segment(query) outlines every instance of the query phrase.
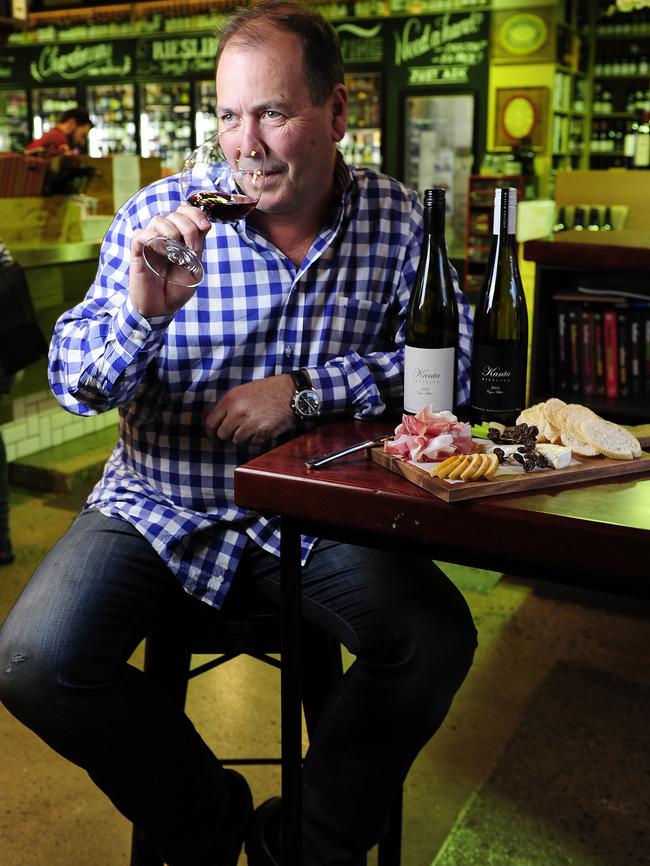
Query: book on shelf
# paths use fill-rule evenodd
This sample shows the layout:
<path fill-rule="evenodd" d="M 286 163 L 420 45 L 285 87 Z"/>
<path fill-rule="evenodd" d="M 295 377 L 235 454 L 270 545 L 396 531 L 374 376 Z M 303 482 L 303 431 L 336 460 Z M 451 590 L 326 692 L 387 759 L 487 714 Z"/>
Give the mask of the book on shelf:
<path fill-rule="evenodd" d="M 618 341 L 617 314 L 615 310 L 608 309 L 603 312 L 603 334 L 605 366 L 605 396 L 610 397 L 618 397 Z"/>
<path fill-rule="evenodd" d="M 645 314 L 641 328 L 644 363 L 643 365 L 644 373 L 642 377 L 642 389 L 646 397 L 650 397 L 650 315 Z"/>
<path fill-rule="evenodd" d="M 602 309 L 595 309 L 593 315 L 594 362 L 595 381 L 596 393 L 599 396 L 605 396 L 605 367 L 603 319 L 603 313 Z"/>
<path fill-rule="evenodd" d="M 600 397 L 637 399 L 650 395 L 650 296 L 640 295 L 642 299 L 606 291 L 590 294 L 584 292 L 568 291 L 554 293 L 553 298 L 554 309 L 552 327 L 553 332 L 551 368 L 553 390 L 559 393 L 569 393 L 589 403 L 589 398 Z"/>
<path fill-rule="evenodd" d="M 630 396 L 637 398 L 644 396 L 642 375 L 645 367 L 644 348 L 642 337 L 643 313 L 637 309 L 630 310 L 629 333 L 629 367 L 628 386 Z"/>
<path fill-rule="evenodd" d="M 585 306 L 580 310 L 579 319 L 580 345 L 579 359 L 580 369 L 579 384 L 584 395 L 593 396 L 596 392 L 595 358 L 596 352 L 595 348 L 594 311 Z"/>
<path fill-rule="evenodd" d="M 629 393 L 628 373 L 629 369 L 629 340 L 628 335 L 629 327 L 628 310 L 617 310 L 617 325 L 618 373 L 618 396 L 623 397 L 627 397 Z"/>

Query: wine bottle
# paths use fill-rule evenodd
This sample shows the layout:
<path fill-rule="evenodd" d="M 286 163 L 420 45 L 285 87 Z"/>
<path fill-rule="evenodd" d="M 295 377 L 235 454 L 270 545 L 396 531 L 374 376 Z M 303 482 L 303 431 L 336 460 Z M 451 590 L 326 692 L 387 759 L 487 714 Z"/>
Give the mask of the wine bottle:
<path fill-rule="evenodd" d="M 475 314 L 472 358 L 470 403 L 472 416 L 476 423 L 495 421 L 512 425 L 525 405 L 528 335 L 528 318 L 525 298 L 518 265 L 515 231 L 516 221 L 517 193 L 513 187 L 495 190 L 493 238 L 486 275 L 478 300 Z"/>
<path fill-rule="evenodd" d="M 404 366 L 404 410 L 408 413 L 416 413 L 425 405 L 430 405 L 433 411 L 452 410 L 455 402 L 456 390 L 458 335 L 458 310 L 445 241 L 445 189 L 433 188 L 424 191 L 424 233 L 422 250 L 407 313 Z"/>
<path fill-rule="evenodd" d="M 604 212 L 603 223 L 601 227 L 601 231 L 610 231 L 613 229 L 611 213 L 611 208 L 608 206 L 606 206 Z"/>
<path fill-rule="evenodd" d="M 600 218 L 599 209 L 596 207 L 591 207 L 589 211 L 588 230 L 591 231 L 600 231 Z"/>
<path fill-rule="evenodd" d="M 585 212 L 583 207 L 577 206 L 574 212 L 574 216 L 573 229 L 577 231 L 581 231 L 585 229 Z"/>

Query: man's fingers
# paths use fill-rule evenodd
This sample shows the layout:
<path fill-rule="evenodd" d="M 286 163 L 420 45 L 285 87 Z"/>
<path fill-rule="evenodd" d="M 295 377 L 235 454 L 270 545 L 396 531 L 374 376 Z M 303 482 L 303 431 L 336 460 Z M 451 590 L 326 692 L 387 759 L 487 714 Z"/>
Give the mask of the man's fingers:
<path fill-rule="evenodd" d="M 162 215 L 154 216 L 146 227 L 135 232 L 132 239 L 136 245 L 136 253 L 141 253 L 142 246 L 155 237 L 160 236 L 183 242 L 187 246 L 198 253 L 202 250 L 205 236 L 211 225 L 198 209 L 187 206 L 182 206 L 178 210 L 166 216 Z"/>

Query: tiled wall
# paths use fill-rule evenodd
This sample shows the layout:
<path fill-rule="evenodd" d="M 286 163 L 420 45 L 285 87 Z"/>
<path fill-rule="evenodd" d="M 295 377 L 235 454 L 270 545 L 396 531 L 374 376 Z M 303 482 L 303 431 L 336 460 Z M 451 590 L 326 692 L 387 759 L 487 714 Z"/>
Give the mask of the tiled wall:
<path fill-rule="evenodd" d="M 50 447 L 70 441 L 111 426 L 117 427 L 118 419 L 117 409 L 96 416 L 82 417 L 71 414 L 60 408 L 52 408 L 53 400 L 48 390 L 12 400 L 13 419 L 0 427 L 7 451 L 7 460 L 11 462 L 19 460 Z"/>
<path fill-rule="evenodd" d="M 14 462 L 43 450 L 84 436 L 110 426 L 117 426 L 117 410 L 91 417 L 81 417 L 68 413 L 59 406 L 48 387 L 47 360 L 43 358 L 17 374 L 9 393 L 0 399 L 0 429 L 6 446 L 8 462 Z M 96 258 L 49 264 L 30 264 L 30 250 L 13 250 L 25 271 L 33 303 L 41 328 L 48 341 L 57 317 L 82 299 L 93 278 L 96 267 Z"/>

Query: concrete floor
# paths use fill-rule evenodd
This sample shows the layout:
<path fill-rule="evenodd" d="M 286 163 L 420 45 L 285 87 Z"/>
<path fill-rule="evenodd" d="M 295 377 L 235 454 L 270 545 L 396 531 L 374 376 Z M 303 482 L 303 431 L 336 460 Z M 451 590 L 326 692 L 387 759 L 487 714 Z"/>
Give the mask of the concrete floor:
<path fill-rule="evenodd" d="M 472 670 L 442 729 L 416 760 L 405 786 L 403 866 L 470 866 L 489 863 L 501 866 L 640 866 L 650 865 L 650 847 L 645 845 L 650 821 L 650 781 L 643 743 L 648 742 L 644 724 L 616 704 L 616 689 L 612 690 L 611 718 L 597 736 L 614 747 L 597 749 L 596 759 L 589 758 L 589 785 L 606 787 L 613 777 L 629 772 L 629 803 L 635 803 L 634 830 L 639 841 L 609 847 L 605 860 L 597 857 L 581 832 L 571 830 L 585 821 L 581 768 L 569 759 L 572 773 L 561 781 L 564 835 L 558 836 L 553 826 L 536 826 L 534 844 L 524 845 L 522 836 L 533 832 L 520 818 L 520 802 L 534 783 L 535 770 L 545 768 L 554 738 L 562 737 L 563 718 L 547 721 L 549 743 L 542 747 L 544 729 L 527 742 L 527 712 L 548 700 L 547 716 L 563 716 L 562 704 L 545 697 L 544 685 L 559 665 L 577 665 L 626 684 L 626 695 L 647 694 L 650 686 L 650 624 L 646 605 L 540 586 L 508 576 L 496 582 L 490 574 L 455 568 L 452 573 L 467 597 L 479 629 L 480 645 Z M 130 827 L 80 770 L 58 757 L 0 707 L 0 865 L 5 866 L 128 866 Z M 191 682 L 187 711 L 210 744 L 218 745 L 219 754 L 278 753 L 278 673 L 251 660 L 240 659 Z M 83 497 L 83 488 L 66 495 L 13 493 L 11 519 L 16 562 L 0 569 L 0 621 L 36 564 L 71 521 Z M 520 843 L 495 848 L 492 823 L 476 819 L 468 837 L 468 811 L 489 797 L 507 837 Z M 265 767 L 245 769 L 257 802 L 279 791 L 279 770 Z M 593 740 L 593 709 L 585 699 L 585 710 L 572 708 L 573 736 L 581 739 L 581 726 Z M 592 818 L 606 828 L 615 811 L 611 802 Z M 225 736 L 219 719 L 239 719 L 235 730 Z M 507 793 L 493 784 L 505 774 L 511 779 Z M 618 720 L 634 726 L 622 739 Z M 522 754 L 526 755 L 526 774 L 516 772 Z M 629 760 L 623 765 L 617 756 L 625 751 Z M 590 678 L 580 685 L 588 694 Z"/>

